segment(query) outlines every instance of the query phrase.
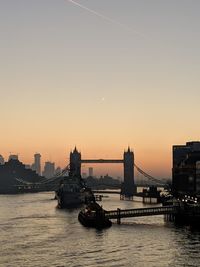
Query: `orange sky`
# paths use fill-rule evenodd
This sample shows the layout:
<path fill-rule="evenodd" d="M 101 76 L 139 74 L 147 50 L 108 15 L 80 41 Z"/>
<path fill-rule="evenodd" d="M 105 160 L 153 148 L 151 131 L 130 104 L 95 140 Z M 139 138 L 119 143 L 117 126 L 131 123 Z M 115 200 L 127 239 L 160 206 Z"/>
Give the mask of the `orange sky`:
<path fill-rule="evenodd" d="M 173 144 L 184 144 L 188 141 L 199 140 L 200 126 L 199 121 L 200 107 L 199 103 L 200 95 L 200 66 L 199 1 L 163 1 L 114 1 L 97 0 L 77 1 L 88 8 L 83 8 L 66 1 L 30 1 L 20 0 L 20 4 L 16 1 L 0 1 L 0 30 L 1 34 L 0 51 L 0 96 L 1 132 L 0 153 L 7 159 L 10 153 L 19 154 L 19 158 L 25 163 L 31 163 L 35 152 L 41 152 L 43 162 L 50 160 L 63 167 L 67 164 L 70 150 L 76 145 L 85 158 L 121 158 L 124 150 L 129 145 L 134 150 L 136 163 L 152 175 L 162 177 L 171 177 L 171 152 Z M 110 166 L 104 165 L 102 174 L 121 175 L 123 169 L 119 166 Z M 102 172 L 94 168 L 97 174 Z"/>

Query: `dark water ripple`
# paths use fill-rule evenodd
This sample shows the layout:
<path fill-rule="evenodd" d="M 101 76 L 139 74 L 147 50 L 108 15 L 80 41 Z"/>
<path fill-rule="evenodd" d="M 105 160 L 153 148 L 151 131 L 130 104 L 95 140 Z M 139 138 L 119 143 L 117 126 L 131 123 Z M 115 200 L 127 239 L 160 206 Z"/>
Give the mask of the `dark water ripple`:
<path fill-rule="evenodd" d="M 50 266 L 55 267 L 76 267 L 80 266 L 93 267 L 123 267 L 127 266 L 144 267 L 142 266 L 155 267 L 188 266 L 196 267 L 200 265 L 200 232 L 191 229 L 187 227 L 176 227 L 173 223 L 165 223 L 162 216 L 127 219 L 122 220 L 122 224 L 118 225 L 114 222 L 113 226 L 109 229 L 99 230 L 85 228 L 79 224 L 77 218 L 79 209 L 67 210 L 60 210 L 56 209 L 56 202 L 52 201 L 53 193 L 39 193 L 37 194 L 28 194 L 13 196 L 0 196 L 0 267 L 31 267 L 35 266 L 44 267 Z M 112 195 L 108 198 L 105 198 L 102 204 L 106 209 L 142 207 L 141 202 L 128 202 L 120 201 L 117 196 Z"/>

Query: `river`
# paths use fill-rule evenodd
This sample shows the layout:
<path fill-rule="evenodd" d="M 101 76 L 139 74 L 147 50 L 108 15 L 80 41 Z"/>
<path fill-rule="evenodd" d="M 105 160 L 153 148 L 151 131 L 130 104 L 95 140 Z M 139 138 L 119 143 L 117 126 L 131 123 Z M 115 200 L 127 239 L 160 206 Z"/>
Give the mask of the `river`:
<path fill-rule="evenodd" d="M 146 266 L 150 267 L 181 266 L 199 266 L 200 262 L 200 231 L 196 231 L 192 230 L 188 227 L 176 227 L 173 223 L 164 221 L 163 216 L 158 216 L 122 219 L 121 225 L 117 225 L 114 221 L 111 228 L 102 230 L 90 229 L 84 227 L 79 223 L 77 218 L 79 209 L 67 210 L 60 210 L 56 208 L 56 203 L 53 192 L 41 193 L 15 195 L 0 195 L 0 266 L 3 267 L 46 267 L 50 266 L 55 267 L 77 267 L 81 266 L 92 267 L 107 267 L 130 266 L 139 267 Z M 105 209 L 148 207 L 138 201 L 119 201 L 119 195 L 108 195 L 101 203 Z"/>

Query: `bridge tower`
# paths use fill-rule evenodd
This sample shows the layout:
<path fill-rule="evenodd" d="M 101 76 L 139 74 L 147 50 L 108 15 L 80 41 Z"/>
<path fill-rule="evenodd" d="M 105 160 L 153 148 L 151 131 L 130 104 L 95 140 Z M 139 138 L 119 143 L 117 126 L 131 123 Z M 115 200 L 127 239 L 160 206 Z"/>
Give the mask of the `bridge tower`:
<path fill-rule="evenodd" d="M 130 149 L 130 147 L 128 147 L 128 150 L 124 152 L 124 161 L 123 159 L 124 165 L 124 181 L 122 193 L 125 197 L 131 197 L 133 196 L 135 191 L 134 176 L 134 154 Z"/>
<path fill-rule="evenodd" d="M 71 153 L 70 151 L 70 175 L 74 176 L 81 177 L 81 153 L 77 151 L 76 145 L 74 149 Z"/>

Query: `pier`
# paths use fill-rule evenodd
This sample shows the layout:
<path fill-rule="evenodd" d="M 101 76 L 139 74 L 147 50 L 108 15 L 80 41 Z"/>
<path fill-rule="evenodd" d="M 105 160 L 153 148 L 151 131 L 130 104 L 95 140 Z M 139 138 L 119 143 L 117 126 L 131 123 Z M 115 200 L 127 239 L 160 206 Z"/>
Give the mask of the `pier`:
<path fill-rule="evenodd" d="M 137 192 L 137 185 L 135 185 L 135 191 L 132 196 L 127 196 L 123 194 L 122 195 L 122 190 L 93 190 L 92 189 L 93 193 L 105 195 L 103 194 L 116 194 L 120 195 L 120 200 L 134 200 L 134 197 L 138 197 L 142 198 L 143 203 L 151 203 L 149 204 L 161 203 L 162 197 L 160 196 L 160 192 L 162 191 L 157 190 L 157 187 L 155 186 L 148 186 L 148 189 L 143 189 L 143 191 L 141 192 Z"/>
<path fill-rule="evenodd" d="M 117 223 L 120 224 L 121 222 L 121 218 L 139 217 L 144 216 L 163 215 L 169 214 L 170 215 L 174 215 L 178 213 L 179 209 L 179 204 L 178 206 L 174 205 L 170 205 L 170 206 L 159 207 L 147 208 L 129 209 L 119 209 L 119 208 L 116 210 L 105 211 L 105 217 L 109 219 L 117 219 Z"/>

